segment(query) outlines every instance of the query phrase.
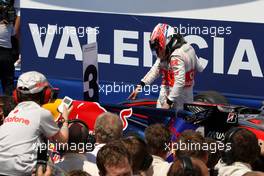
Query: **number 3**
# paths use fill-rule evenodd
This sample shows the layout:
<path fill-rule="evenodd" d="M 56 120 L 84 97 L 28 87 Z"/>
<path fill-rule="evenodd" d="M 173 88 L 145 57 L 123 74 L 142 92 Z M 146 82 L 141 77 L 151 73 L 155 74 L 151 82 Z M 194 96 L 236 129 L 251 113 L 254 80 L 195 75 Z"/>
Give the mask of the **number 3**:
<path fill-rule="evenodd" d="M 84 82 L 88 82 L 89 86 L 89 90 L 84 92 L 84 100 L 87 101 L 94 101 L 98 102 L 99 100 L 99 88 L 97 82 L 97 78 L 98 76 L 96 67 L 93 65 L 89 65 L 86 69 L 84 75 Z M 93 92 L 92 96 L 90 96 L 89 91 L 90 90 L 91 90 L 92 88 Z M 89 80 L 89 76 L 92 75 L 92 80 Z"/>

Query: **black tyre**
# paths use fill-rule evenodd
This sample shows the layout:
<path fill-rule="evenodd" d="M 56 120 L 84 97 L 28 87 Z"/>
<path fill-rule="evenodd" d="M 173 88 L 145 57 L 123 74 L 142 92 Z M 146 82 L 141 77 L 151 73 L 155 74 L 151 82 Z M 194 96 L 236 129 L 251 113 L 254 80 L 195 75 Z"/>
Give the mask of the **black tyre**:
<path fill-rule="evenodd" d="M 195 96 L 194 97 L 194 101 L 197 102 L 203 102 L 217 104 L 228 104 L 228 102 L 227 98 L 220 94 L 219 92 L 215 91 L 205 91 L 200 93 Z"/>

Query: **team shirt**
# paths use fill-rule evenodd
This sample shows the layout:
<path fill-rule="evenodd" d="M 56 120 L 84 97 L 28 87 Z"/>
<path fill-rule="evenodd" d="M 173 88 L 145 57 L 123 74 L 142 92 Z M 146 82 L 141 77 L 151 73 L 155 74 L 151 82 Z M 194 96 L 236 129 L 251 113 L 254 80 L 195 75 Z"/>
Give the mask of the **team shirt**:
<path fill-rule="evenodd" d="M 36 164 L 37 154 L 37 149 L 41 141 L 41 136 L 49 137 L 53 136 L 60 131 L 52 116 L 49 111 L 41 107 L 36 103 L 32 101 L 26 101 L 17 105 L 15 109 L 11 111 L 7 117 L 5 118 L 4 123 L 0 128 L 0 174 L 7 175 L 30 175 L 33 168 Z"/>

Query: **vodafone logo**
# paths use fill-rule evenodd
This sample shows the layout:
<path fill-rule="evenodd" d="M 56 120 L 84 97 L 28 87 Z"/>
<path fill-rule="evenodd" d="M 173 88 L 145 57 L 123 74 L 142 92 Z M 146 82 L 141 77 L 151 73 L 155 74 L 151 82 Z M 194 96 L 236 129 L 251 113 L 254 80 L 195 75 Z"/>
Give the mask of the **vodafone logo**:
<path fill-rule="evenodd" d="M 4 123 L 11 122 L 15 123 L 24 124 L 28 126 L 30 123 L 30 121 L 28 119 L 16 117 L 17 116 L 12 116 L 14 117 L 7 117 L 4 121 Z"/>
<path fill-rule="evenodd" d="M 12 112 L 12 116 L 7 116 L 9 117 L 5 118 L 4 123 L 8 123 L 8 122 L 12 123 L 11 122 L 19 124 L 23 124 L 28 126 L 30 123 L 31 122 L 27 119 L 22 117 L 18 117 L 14 114 L 16 114 L 20 111 L 17 109 Z"/>
<path fill-rule="evenodd" d="M 130 109 L 124 109 L 121 111 L 119 116 L 122 121 L 123 125 L 123 131 L 126 130 L 127 126 L 128 128 L 128 123 L 127 119 L 132 116 L 133 112 L 132 108 L 128 108 Z"/>

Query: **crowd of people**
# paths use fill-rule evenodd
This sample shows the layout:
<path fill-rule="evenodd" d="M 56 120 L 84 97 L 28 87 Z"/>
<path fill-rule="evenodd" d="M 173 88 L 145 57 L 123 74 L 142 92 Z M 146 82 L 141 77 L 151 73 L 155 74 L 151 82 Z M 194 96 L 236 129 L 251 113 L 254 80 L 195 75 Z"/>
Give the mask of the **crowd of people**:
<path fill-rule="evenodd" d="M 214 140 L 206 138 L 198 132 L 190 130 L 186 130 L 178 137 L 176 141 L 172 141 L 172 134 L 168 127 L 163 124 L 158 123 L 149 125 L 144 132 L 144 138 L 136 135 L 124 135 L 122 122 L 118 115 L 108 112 L 103 113 L 98 116 L 94 125 L 92 134 L 87 125 L 78 119 L 69 122 L 68 117 L 72 108 L 68 108 L 64 107 L 60 122 L 56 123 L 49 111 L 40 106 L 52 99 L 52 88 L 44 75 L 37 72 L 26 72 L 19 77 L 16 90 L 14 92 L 14 107 L 8 98 L 1 99 L 1 109 L 0 113 L 3 119 L 3 123 L 0 127 L 0 175 L 58 175 L 85 176 L 89 175 L 96 176 L 191 176 L 205 176 L 209 175 L 230 176 L 264 175 L 263 170 L 263 157 L 256 135 L 252 132 L 243 128 L 232 128 L 226 134 L 225 140 L 221 143 L 225 146 L 222 150 L 214 148 L 203 148 L 200 146 L 213 146 L 220 143 Z M 41 144 L 49 142 L 55 145 L 56 152 L 50 148 L 44 149 L 35 144 Z M 174 160 L 169 163 L 167 159 L 172 155 Z M 56 155 L 61 156 L 57 161 L 53 160 Z M 184 144 L 185 148 L 177 147 Z M 58 149 L 58 144 L 64 144 Z"/>

